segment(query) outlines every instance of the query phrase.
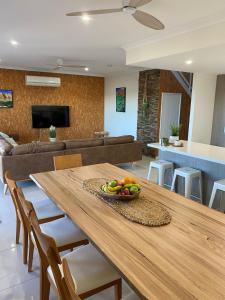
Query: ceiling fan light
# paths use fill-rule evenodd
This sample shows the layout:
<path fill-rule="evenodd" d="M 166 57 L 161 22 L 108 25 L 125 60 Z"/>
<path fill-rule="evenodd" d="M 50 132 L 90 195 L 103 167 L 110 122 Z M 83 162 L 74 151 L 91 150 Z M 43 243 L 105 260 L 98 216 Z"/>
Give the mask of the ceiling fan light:
<path fill-rule="evenodd" d="M 191 65 L 193 62 L 191 59 L 190 60 L 186 60 L 185 62 L 187 65 Z"/>
<path fill-rule="evenodd" d="M 129 6 L 125 6 L 124 8 L 123 6 L 123 12 L 124 12 L 129 15 L 133 15 L 136 11 L 136 8 L 134 7 Z"/>
<path fill-rule="evenodd" d="M 90 21 L 90 16 L 87 14 L 83 14 L 82 16 L 82 20 L 86 22 Z"/>

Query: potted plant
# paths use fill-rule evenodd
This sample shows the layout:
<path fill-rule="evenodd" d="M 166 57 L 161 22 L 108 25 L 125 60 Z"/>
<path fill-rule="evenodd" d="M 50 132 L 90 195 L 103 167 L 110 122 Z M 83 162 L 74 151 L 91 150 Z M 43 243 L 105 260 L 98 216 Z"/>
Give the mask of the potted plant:
<path fill-rule="evenodd" d="M 55 127 L 51 125 L 49 129 L 49 139 L 51 142 L 55 142 L 56 140 L 56 128 Z"/>
<path fill-rule="evenodd" d="M 179 141 L 179 136 L 180 130 L 182 126 L 182 125 L 177 126 L 176 124 L 171 124 L 170 127 L 171 131 L 171 135 L 169 139 L 169 143 L 174 144 L 175 141 Z"/>

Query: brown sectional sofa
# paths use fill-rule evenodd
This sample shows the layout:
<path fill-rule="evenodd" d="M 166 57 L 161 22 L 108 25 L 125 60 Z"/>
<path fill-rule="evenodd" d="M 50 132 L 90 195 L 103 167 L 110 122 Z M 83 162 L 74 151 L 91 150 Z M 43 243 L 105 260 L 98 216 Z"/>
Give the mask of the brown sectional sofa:
<path fill-rule="evenodd" d="M 142 156 L 142 150 L 143 146 L 142 142 L 135 141 L 133 136 L 123 136 L 119 137 L 110 137 L 99 139 L 84 139 L 68 140 L 60 142 L 51 143 L 40 142 L 20 145 L 13 147 L 2 140 L 0 140 L 0 178 L 2 182 L 5 182 L 4 177 L 5 170 L 10 170 L 14 178 L 19 181 L 29 179 L 29 174 L 54 170 L 53 160 L 53 156 L 70 154 L 81 153 L 84 165 L 103 163 L 107 162 L 113 164 L 132 162 L 141 160 Z"/>

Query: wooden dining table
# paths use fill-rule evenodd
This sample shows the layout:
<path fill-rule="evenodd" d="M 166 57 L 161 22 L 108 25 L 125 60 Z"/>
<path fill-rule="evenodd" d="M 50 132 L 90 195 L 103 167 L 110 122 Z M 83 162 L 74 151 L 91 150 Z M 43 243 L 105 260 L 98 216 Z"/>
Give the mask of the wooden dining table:
<path fill-rule="evenodd" d="M 135 223 L 122 216 L 106 203 L 94 195 L 83 189 L 84 180 L 94 178 L 111 178 L 120 179 L 127 175 L 133 176 L 132 174 L 118 167 L 106 163 L 72 169 L 35 174 L 31 175 L 32 180 L 80 227 L 92 242 L 120 273 L 132 288 L 137 292 L 141 299 L 158 299 L 163 300 L 174 299 L 207 299 L 214 300 L 225 299 L 225 215 L 167 190 L 142 178 L 136 177 L 142 188 L 141 194 L 148 199 L 157 201 L 170 212 L 172 219 L 170 224 L 159 227 L 150 227 Z"/>

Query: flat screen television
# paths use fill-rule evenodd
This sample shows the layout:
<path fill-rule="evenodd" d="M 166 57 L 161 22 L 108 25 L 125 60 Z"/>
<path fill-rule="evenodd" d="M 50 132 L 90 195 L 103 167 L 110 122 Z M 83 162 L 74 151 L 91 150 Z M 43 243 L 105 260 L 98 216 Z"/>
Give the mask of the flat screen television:
<path fill-rule="evenodd" d="M 49 106 L 45 105 L 41 106 L 39 105 L 35 105 L 33 106 L 32 107 L 32 127 L 35 128 L 48 128 L 52 125 L 56 127 L 68 127 L 70 126 L 69 121 L 69 106 Z"/>

